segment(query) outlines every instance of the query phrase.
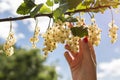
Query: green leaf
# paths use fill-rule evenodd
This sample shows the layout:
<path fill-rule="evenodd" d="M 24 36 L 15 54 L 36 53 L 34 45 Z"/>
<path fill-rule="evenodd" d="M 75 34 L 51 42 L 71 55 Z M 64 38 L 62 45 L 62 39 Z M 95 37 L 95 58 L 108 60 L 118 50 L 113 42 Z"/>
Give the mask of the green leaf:
<path fill-rule="evenodd" d="M 53 6 L 54 5 L 53 0 L 47 0 L 46 4 L 49 6 Z"/>
<path fill-rule="evenodd" d="M 62 5 L 61 5 L 53 12 L 53 16 L 55 20 L 59 19 L 68 9 L 68 5 L 67 7 L 68 4 L 66 3 Z"/>
<path fill-rule="evenodd" d="M 35 9 L 31 12 L 30 11 L 30 16 L 33 17 L 38 13 L 40 9 L 43 5 L 42 2 L 41 4 L 37 5 Z"/>
<path fill-rule="evenodd" d="M 40 8 L 40 11 L 39 12 L 43 14 L 47 14 L 52 12 L 50 8 L 48 6 L 44 5 Z"/>
<path fill-rule="evenodd" d="M 74 36 L 77 36 L 81 38 L 85 36 L 88 36 L 88 31 L 86 27 L 82 26 L 78 27 L 73 27 L 72 26 L 71 31 Z"/>
<path fill-rule="evenodd" d="M 56 21 L 62 14 L 61 10 L 58 8 L 53 12 L 53 16 Z"/>
<path fill-rule="evenodd" d="M 25 15 L 29 13 L 30 13 L 30 12 L 34 6 L 28 7 L 29 6 L 25 3 L 23 3 L 18 7 L 17 12 L 19 14 Z"/>
<path fill-rule="evenodd" d="M 30 13 L 30 12 L 34 7 L 35 6 L 34 2 L 30 1 L 26 3 L 25 2 L 21 4 L 18 8 L 16 12 L 19 14 L 25 15 Z"/>

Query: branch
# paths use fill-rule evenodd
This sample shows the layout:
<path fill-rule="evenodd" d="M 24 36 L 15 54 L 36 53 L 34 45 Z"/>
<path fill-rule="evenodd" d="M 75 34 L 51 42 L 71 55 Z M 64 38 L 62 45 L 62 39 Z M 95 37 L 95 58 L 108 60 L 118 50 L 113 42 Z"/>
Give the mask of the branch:
<path fill-rule="evenodd" d="M 64 14 L 68 14 L 80 12 L 89 12 L 97 9 L 108 8 L 111 6 L 116 6 L 114 5 L 107 5 L 103 6 L 101 6 L 93 7 L 84 9 L 76 10 L 71 12 L 67 12 Z M 11 21 L 21 20 L 31 18 L 33 18 L 29 15 L 25 16 L 18 17 L 10 18 L 6 18 L 0 19 L 0 22 Z M 49 13 L 51 14 L 39 14 L 35 15 L 35 17 L 46 16 L 50 17 L 51 19 L 53 17 L 53 13 Z"/>
<path fill-rule="evenodd" d="M 23 20 L 23 19 L 34 18 L 29 15 L 26 16 L 17 17 L 11 18 L 6 18 L 0 19 L 0 22 L 10 21 Z M 45 16 L 52 17 L 52 14 L 39 14 L 35 15 L 35 17 Z"/>

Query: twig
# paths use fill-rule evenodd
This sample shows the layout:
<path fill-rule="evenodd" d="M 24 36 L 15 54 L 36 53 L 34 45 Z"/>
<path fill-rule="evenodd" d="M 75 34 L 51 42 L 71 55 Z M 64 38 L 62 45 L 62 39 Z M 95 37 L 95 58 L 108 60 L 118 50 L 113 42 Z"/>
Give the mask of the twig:
<path fill-rule="evenodd" d="M 18 17 L 10 18 L 6 18 L 0 19 L 0 22 L 11 21 L 21 20 L 31 18 L 33 18 L 29 15 L 25 16 Z M 44 16 L 52 17 L 52 14 L 39 14 L 35 15 L 35 17 Z"/>

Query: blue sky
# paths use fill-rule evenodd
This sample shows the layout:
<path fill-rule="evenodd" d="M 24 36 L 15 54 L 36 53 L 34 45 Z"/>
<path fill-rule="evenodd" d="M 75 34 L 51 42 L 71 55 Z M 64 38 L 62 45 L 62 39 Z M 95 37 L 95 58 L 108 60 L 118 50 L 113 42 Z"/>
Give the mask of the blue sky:
<path fill-rule="evenodd" d="M 97 72 L 98 80 L 119 80 L 120 76 L 120 29 L 118 32 L 118 40 L 115 44 L 111 44 L 110 42 L 110 38 L 108 36 L 108 23 L 111 22 L 111 15 L 110 10 L 108 10 L 103 14 L 99 13 L 95 15 L 96 22 L 98 25 L 102 30 L 102 37 L 100 45 L 96 47 L 95 48 L 97 59 Z M 28 49 L 31 48 L 31 45 L 29 41 L 29 38 L 32 37 L 35 24 L 35 23 L 34 19 L 25 19 L 27 20 L 15 21 L 13 23 L 13 30 L 17 39 L 17 43 L 16 45 L 21 47 L 28 48 Z M 47 61 L 45 65 L 56 65 L 56 69 L 58 74 L 62 74 L 63 78 L 58 79 L 61 80 L 71 80 L 71 75 L 68 64 L 67 63 L 64 57 L 64 51 L 65 53 L 64 45 L 59 44 L 57 49 L 52 53 L 50 53 L 47 59 Z M 12 0 L 0 0 L 0 18 L 12 17 L 21 16 L 16 14 L 16 10 L 17 8 L 23 0 L 16 0 L 18 1 Z M 3 43 L 5 40 L 8 34 L 9 30 L 9 22 L 0 22 L 0 43 Z M 45 17 L 40 17 L 39 20 L 39 24 L 38 24 L 41 29 L 41 33 L 45 32 L 45 31 L 47 27 L 48 21 L 49 23 L 49 18 Z M 116 25 L 120 26 L 120 14 L 113 13 L 115 22 Z M 43 46 L 43 40 L 40 36 L 40 41 L 37 45 L 37 47 L 41 49 Z M 88 23 L 89 25 L 90 18 L 88 14 L 84 15 L 84 17 L 87 25 Z M 45 0 L 36 0 L 36 2 L 45 2 Z"/>

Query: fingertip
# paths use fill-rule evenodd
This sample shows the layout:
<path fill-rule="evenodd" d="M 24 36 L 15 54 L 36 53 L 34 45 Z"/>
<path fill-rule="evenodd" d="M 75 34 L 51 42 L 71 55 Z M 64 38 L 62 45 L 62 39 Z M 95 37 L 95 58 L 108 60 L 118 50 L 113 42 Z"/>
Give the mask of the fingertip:
<path fill-rule="evenodd" d="M 66 59 L 71 58 L 71 57 L 68 51 L 67 50 L 64 54 L 64 55 Z"/>

